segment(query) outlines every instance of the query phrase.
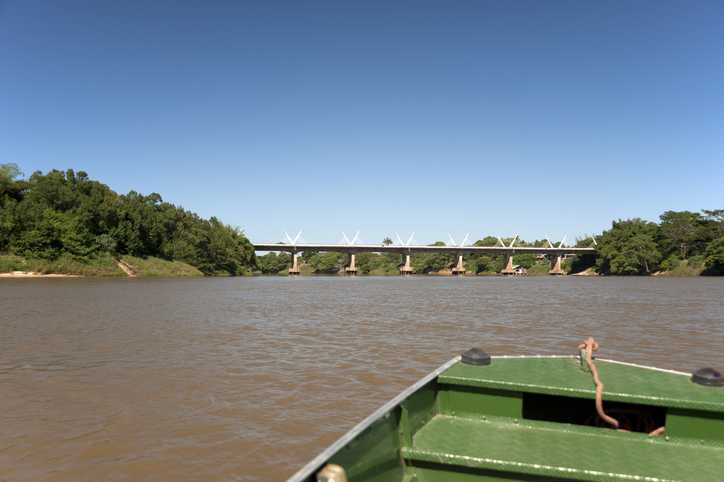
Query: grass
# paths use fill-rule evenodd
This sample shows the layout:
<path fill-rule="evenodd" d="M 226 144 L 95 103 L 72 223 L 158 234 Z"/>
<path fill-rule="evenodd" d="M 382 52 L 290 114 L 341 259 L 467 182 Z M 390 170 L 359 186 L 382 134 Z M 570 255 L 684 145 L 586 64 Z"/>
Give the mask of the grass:
<path fill-rule="evenodd" d="M 537 262 L 527 269 L 528 275 L 535 276 L 548 275 L 551 268 L 549 262 Z"/>
<path fill-rule="evenodd" d="M 141 258 L 132 256 L 123 256 L 121 259 L 133 268 L 138 277 L 196 277 L 203 276 L 203 273 L 196 268 L 186 263 L 178 261 L 170 261 L 154 257 Z"/>
<path fill-rule="evenodd" d="M 21 257 L 13 255 L 0 255 L 0 272 L 4 273 L 8 272 L 17 271 L 29 271 L 27 263 L 25 259 Z"/>
<path fill-rule="evenodd" d="M 69 257 L 61 257 L 55 260 L 36 259 L 7 254 L 0 254 L 0 273 L 16 271 L 35 272 L 46 274 L 69 274 L 90 277 L 127 277 L 126 273 L 120 269 L 111 255 L 103 255 L 87 260 L 79 261 Z M 204 276 L 199 270 L 189 264 L 178 261 L 169 261 L 153 257 L 141 258 L 130 256 L 123 256 L 122 260 L 132 266 L 139 277 L 191 277 Z"/>
<path fill-rule="evenodd" d="M 686 277 L 700 276 L 704 270 L 703 261 L 697 257 L 693 257 L 693 258 L 682 260 L 671 270 L 661 272 L 659 276 Z"/>
<path fill-rule="evenodd" d="M 372 276 L 387 276 L 398 275 L 399 277 L 399 269 L 387 269 L 383 267 L 381 268 L 377 268 L 370 270 L 369 275 Z"/>
<path fill-rule="evenodd" d="M 118 268 L 112 257 L 108 255 L 98 257 L 82 262 L 69 257 L 61 257 L 55 260 L 51 260 L 27 258 L 13 255 L 0 255 L 0 272 L 22 271 L 31 272 L 36 272 L 46 274 L 70 274 L 84 276 L 115 277 L 121 277 L 126 276 L 124 272 Z"/>

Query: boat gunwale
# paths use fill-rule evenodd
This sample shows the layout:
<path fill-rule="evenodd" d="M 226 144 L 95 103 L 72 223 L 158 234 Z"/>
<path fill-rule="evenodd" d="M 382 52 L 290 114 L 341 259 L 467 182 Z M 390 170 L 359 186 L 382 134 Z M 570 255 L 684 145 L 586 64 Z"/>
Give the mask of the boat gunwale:
<path fill-rule="evenodd" d="M 386 415 L 416 391 L 435 379 L 443 372 L 460 361 L 461 356 L 456 356 L 408 387 L 376 410 L 320 453 L 298 471 L 288 478 L 286 482 L 302 482 L 308 477 L 312 475 L 331 457 L 343 447 L 371 425 Z"/>
<path fill-rule="evenodd" d="M 595 358 L 595 360 L 600 361 L 639 368 L 648 369 L 676 375 L 681 375 L 689 377 L 693 374 L 687 372 L 677 371 L 679 370 L 666 369 L 650 366 L 628 362 L 610 359 L 602 358 Z"/>
<path fill-rule="evenodd" d="M 302 482 L 321 468 L 323 464 L 327 461 L 342 448 L 375 422 L 382 418 L 420 388 L 434 380 L 444 372 L 462 360 L 459 354 L 443 364 L 413 384 L 385 403 L 321 452 L 294 474 L 288 478 L 286 482 Z M 621 361 L 604 358 L 595 358 L 599 361 L 652 370 L 677 375 L 691 376 L 690 373 Z M 562 359 L 566 358 L 573 359 L 579 358 L 579 354 L 573 355 L 492 355 L 490 359 Z"/>

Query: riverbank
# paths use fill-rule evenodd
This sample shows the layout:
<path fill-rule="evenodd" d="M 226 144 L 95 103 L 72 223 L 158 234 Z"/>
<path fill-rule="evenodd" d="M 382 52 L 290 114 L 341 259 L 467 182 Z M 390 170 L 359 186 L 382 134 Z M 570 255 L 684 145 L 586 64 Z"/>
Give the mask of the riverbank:
<path fill-rule="evenodd" d="M 659 271 L 652 274 L 652 276 L 677 277 L 695 277 L 705 275 L 705 269 L 702 262 L 691 262 L 691 260 L 682 260 L 675 266 L 672 269 Z"/>
<path fill-rule="evenodd" d="M 48 274 L 36 272 L 18 271 L 8 272 L 0 273 L 0 278 L 75 278 L 80 277 L 79 275 L 65 274 L 56 274 L 54 273 Z"/>
<path fill-rule="evenodd" d="M 31 259 L 13 255 L 0 255 L 0 278 L 55 278 L 78 277 L 174 277 L 199 277 L 204 276 L 202 272 L 189 264 L 178 261 L 171 261 L 153 257 L 143 258 L 128 256 L 117 258 L 109 256 L 100 256 L 84 262 L 78 261 L 68 257 L 62 257 L 55 260 Z"/>

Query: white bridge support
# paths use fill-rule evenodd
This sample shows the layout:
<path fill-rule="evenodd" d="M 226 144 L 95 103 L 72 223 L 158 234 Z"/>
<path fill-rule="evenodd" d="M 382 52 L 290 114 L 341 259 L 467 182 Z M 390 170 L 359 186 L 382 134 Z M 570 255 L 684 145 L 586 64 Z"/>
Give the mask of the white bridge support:
<path fill-rule="evenodd" d="M 457 260 L 456 265 L 452 269 L 452 275 L 457 276 L 464 276 L 466 273 L 464 265 L 463 256 L 462 252 L 459 251 L 455 253 Z M 464 248 L 466 243 L 469 238 L 469 233 L 466 234 L 462 240 L 462 242 L 458 244 L 449 232 L 448 237 L 452 246 L 456 246 L 460 248 Z"/>
<path fill-rule="evenodd" d="M 514 267 L 513 261 L 513 257 L 514 251 L 510 251 L 507 255 L 506 264 L 500 274 L 505 275 L 515 275 L 516 273 Z M 516 234 L 511 241 L 509 245 L 506 245 L 500 237 L 498 239 L 499 243 L 504 247 L 512 249 L 518 237 L 518 234 Z"/>
<path fill-rule="evenodd" d="M 457 255 L 457 263 L 454 268 L 453 266 L 452 273 L 453 275 L 458 276 L 464 276 L 466 272 L 464 265 L 463 256 L 463 254 L 459 253 Z"/>
<path fill-rule="evenodd" d="M 516 274 L 514 269 L 513 258 L 513 254 L 508 254 L 507 257 L 506 265 L 500 273 L 504 275 L 512 275 Z"/>
<path fill-rule="evenodd" d="M 300 274 L 299 263 L 298 256 L 299 258 L 299 253 L 293 251 L 292 256 L 292 264 L 288 271 L 288 274 L 292 276 L 298 275 Z"/>
<path fill-rule="evenodd" d="M 414 236 L 414 231 L 405 242 L 402 239 L 398 233 L 394 233 L 397 239 L 400 247 L 404 248 L 403 254 L 405 257 L 405 261 L 403 265 L 399 268 L 400 275 L 405 276 L 409 275 L 414 274 L 414 270 L 411 264 L 411 252 L 412 252 L 409 248 L 413 240 Z"/>
<path fill-rule="evenodd" d="M 404 276 L 414 274 L 414 270 L 411 265 L 411 254 L 407 253 L 406 255 L 405 253 L 405 262 L 400 268 L 400 274 Z"/>
<path fill-rule="evenodd" d="M 549 270 L 549 274 L 552 275 L 566 275 L 565 271 L 563 270 L 561 265 L 562 263 L 562 257 L 563 256 L 559 255 L 553 258 L 551 264 L 551 269 Z"/>
<path fill-rule="evenodd" d="M 357 275 L 356 258 L 356 254 L 354 253 L 350 253 L 348 257 L 348 263 L 346 267 L 345 268 L 345 274 L 350 275 L 352 276 Z"/>
<path fill-rule="evenodd" d="M 288 271 L 289 276 L 295 276 L 300 274 L 299 263 L 298 258 L 299 254 L 297 246 L 297 243 L 301 236 L 302 232 L 300 229 L 294 238 L 291 238 L 287 232 L 283 232 L 289 244 L 293 248 L 289 251 L 292 257 L 292 264 Z"/>
<path fill-rule="evenodd" d="M 344 270 L 344 274 L 353 276 L 357 275 L 356 258 L 356 253 L 353 251 L 348 251 L 348 261 L 347 265 Z M 342 232 L 343 242 L 349 247 L 353 247 L 359 238 L 360 231 L 358 230 L 355 234 L 351 239 L 345 234 L 347 233 Z"/>
<path fill-rule="evenodd" d="M 563 255 L 559 253 L 551 257 L 551 268 L 549 271 L 549 275 L 555 275 L 560 276 L 566 274 L 561 265 L 562 263 Z M 567 235 L 564 235 L 560 242 L 558 244 L 558 248 L 564 247 Z M 555 247 L 548 237 L 546 237 L 547 242 L 550 249 Z M 593 239 L 593 240 L 595 244 L 595 239 Z"/>

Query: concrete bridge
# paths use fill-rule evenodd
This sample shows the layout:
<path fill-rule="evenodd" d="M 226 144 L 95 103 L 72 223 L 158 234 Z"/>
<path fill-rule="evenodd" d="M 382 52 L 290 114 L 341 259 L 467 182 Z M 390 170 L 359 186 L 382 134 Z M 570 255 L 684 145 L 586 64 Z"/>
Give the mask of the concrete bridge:
<path fill-rule="evenodd" d="M 446 253 L 453 254 L 458 260 L 451 272 L 456 275 L 465 275 L 463 256 L 467 254 L 505 255 L 507 259 L 506 266 L 500 273 L 509 275 L 516 274 L 513 263 L 513 256 L 517 254 L 532 254 L 545 256 L 551 260 L 551 268 L 548 274 L 557 275 L 565 274 L 561 267 L 562 259 L 566 256 L 588 254 L 593 254 L 596 250 L 592 247 L 569 247 L 563 246 L 563 242 L 556 246 L 549 242 L 549 247 L 514 246 L 515 239 L 507 246 L 450 246 L 363 244 L 324 244 L 264 243 L 254 244 L 255 251 L 276 251 L 287 252 L 292 255 L 292 265 L 289 269 L 289 274 L 294 275 L 299 274 L 298 254 L 305 251 L 338 252 L 348 254 L 348 263 L 345 269 L 346 273 L 352 275 L 357 273 L 355 254 L 365 252 L 383 253 L 388 252 L 397 253 L 405 257 L 405 261 L 400 268 L 400 274 L 405 275 L 414 273 L 411 263 L 411 256 L 416 253 Z"/>

